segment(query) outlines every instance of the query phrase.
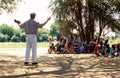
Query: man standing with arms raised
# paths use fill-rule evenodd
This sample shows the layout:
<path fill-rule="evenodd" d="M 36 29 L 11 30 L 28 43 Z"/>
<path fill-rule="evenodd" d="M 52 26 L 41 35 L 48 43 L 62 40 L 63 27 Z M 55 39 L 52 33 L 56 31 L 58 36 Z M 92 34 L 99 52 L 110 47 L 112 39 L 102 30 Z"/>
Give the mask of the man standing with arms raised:
<path fill-rule="evenodd" d="M 30 53 L 30 49 L 32 49 L 32 65 L 34 65 L 38 64 L 37 60 L 36 59 L 37 51 L 36 53 L 37 49 L 37 37 L 36 36 L 38 28 L 42 28 L 50 19 L 50 16 L 44 23 L 40 24 L 41 23 L 37 22 L 34 20 L 36 15 L 35 13 L 31 13 L 30 15 L 30 19 L 22 24 L 21 23 L 21 22 L 17 20 L 13 20 L 16 21 L 14 22 L 18 24 L 20 28 L 24 28 L 25 29 L 26 39 L 26 47 L 25 60 L 24 64 L 27 65 L 29 64 L 28 60 L 29 62 Z"/>

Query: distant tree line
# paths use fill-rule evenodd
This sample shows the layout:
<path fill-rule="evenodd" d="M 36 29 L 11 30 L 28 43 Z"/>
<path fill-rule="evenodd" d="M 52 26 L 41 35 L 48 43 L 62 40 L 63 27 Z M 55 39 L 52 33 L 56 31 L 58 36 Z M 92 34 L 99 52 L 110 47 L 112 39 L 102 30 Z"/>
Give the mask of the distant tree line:
<path fill-rule="evenodd" d="M 1 25 L 0 26 L 0 42 L 25 42 L 26 41 L 26 37 L 24 29 L 15 28 L 14 26 L 8 26 L 7 24 L 3 24 Z M 57 33 L 57 30 L 55 26 L 53 25 L 52 24 L 50 30 L 43 28 L 38 30 L 37 37 L 38 42 L 43 42 L 48 41 L 48 36 L 49 36 L 53 37 L 58 35 L 60 33 Z"/>
<path fill-rule="evenodd" d="M 8 26 L 7 24 L 4 24 L 0 25 L 0 42 L 22 42 L 20 41 L 25 42 L 25 35 L 24 30 L 22 30 L 12 27 L 14 26 Z"/>

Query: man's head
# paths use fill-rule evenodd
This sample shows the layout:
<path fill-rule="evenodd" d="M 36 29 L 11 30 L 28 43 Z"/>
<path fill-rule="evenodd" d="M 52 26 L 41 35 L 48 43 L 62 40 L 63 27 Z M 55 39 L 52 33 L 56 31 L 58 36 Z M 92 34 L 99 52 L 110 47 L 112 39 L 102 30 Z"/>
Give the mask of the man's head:
<path fill-rule="evenodd" d="M 30 16 L 31 19 L 34 19 L 36 15 L 35 13 L 31 13 Z"/>

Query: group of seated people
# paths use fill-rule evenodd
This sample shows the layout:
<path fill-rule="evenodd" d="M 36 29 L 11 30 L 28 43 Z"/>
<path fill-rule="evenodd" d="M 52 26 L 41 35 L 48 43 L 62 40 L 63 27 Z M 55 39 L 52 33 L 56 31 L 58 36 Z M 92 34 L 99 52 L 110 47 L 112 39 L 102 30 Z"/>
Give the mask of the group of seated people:
<path fill-rule="evenodd" d="M 51 55 L 52 52 L 57 53 L 69 53 L 73 54 L 74 53 L 78 53 L 82 52 L 82 43 L 80 37 L 77 36 L 77 34 L 73 34 L 73 35 L 70 34 L 66 36 L 61 36 L 59 41 L 55 44 L 54 43 L 50 43 L 50 47 L 49 47 L 48 51 Z"/>
<path fill-rule="evenodd" d="M 67 54 L 71 54 L 86 53 L 93 53 L 97 56 L 110 56 L 108 57 L 120 56 L 120 43 L 118 44 L 113 44 L 111 47 L 108 43 L 108 40 L 105 40 L 104 37 L 100 36 L 100 39 L 99 37 L 98 41 L 94 39 L 90 39 L 92 40 L 89 42 L 86 41 L 82 42 L 80 38 L 77 34 L 73 34 L 73 35 L 70 34 L 66 36 L 61 36 L 60 40 L 55 44 L 51 42 L 50 45 L 49 50 L 48 48 L 48 53 L 50 54 L 54 53 L 59 54 L 63 54 L 63 53 Z"/>
<path fill-rule="evenodd" d="M 104 40 L 104 38 L 102 37 L 100 37 L 100 42 L 95 45 L 94 50 L 94 54 L 98 56 L 107 56 L 111 57 L 120 56 L 120 43 L 111 45 L 111 47 L 108 43 L 108 40 Z"/>

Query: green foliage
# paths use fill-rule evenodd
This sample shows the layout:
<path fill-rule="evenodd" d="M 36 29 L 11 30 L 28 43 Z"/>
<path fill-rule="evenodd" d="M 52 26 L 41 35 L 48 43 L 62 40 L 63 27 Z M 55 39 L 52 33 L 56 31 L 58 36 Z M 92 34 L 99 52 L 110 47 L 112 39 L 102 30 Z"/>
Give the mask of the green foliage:
<path fill-rule="evenodd" d="M 48 39 L 49 30 L 44 28 L 40 29 L 39 29 L 37 34 L 37 38 L 38 42 L 43 42 L 48 40 L 47 37 Z"/>
<path fill-rule="evenodd" d="M 4 35 L 7 35 L 8 36 L 7 41 L 11 41 L 10 40 L 14 34 L 14 29 L 6 24 L 2 24 L 0 27 L 0 33 Z"/>
<path fill-rule="evenodd" d="M 7 42 L 8 36 L 9 35 L 6 35 L 0 34 L 0 42 Z"/>
<path fill-rule="evenodd" d="M 25 31 L 22 29 L 13 28 L 13 26 L 8 26 L 7 24 L 3 24 L 1 25 L 0 26 L 0 42 L 11 42 L 9 41 L 14 42 L 25 42 L 26 40 L 26 38 Z M 39 29 L 37 34 L 37 38 L 38 42 L 41 42 L 48 41 L 48 37 L 49 31 L 48 29 L 41 28 L 43 29 Z"/>
<path fill-rule="evenodd" d="M 93 12 L 94 12 L 94 16 L 97 18 L 95 18 L 99 23 L 99 28 L 100 32 L 99 35 L 102 35 L 102 33 L 105 28 L 109 28 L 113 31 L 116 32 L 120 30 L 120 25 L 119 27 L 120 23 L 111 15 L 115 15 L 113 14 L 116 13 L 120 12 L 118 8 L 116 7 L 120 6 L 120 1 L 118 0 L 108 0 L 110 1 L 106 0 L 107 1 L 103 0 L 99 0 L 101 1 L 95 0 L 90 2 L 92 3 L 92 5 L 94 9 Z"/>
<path fill-rule="evenodd" d="M 37 36 L 37 40 L 38 42 L 42 42 L 43 39 L 42 38 L 38 33 Z"/>
<path fill-rule="evenodd" d="M 14 35 L 13 37 L 12 35 L 11 41 L 14 42 L 20 42 L 20 37 Z"/>
<path fill-rule="evenodd" d="M 18 42 L 22 41 L 21 38 L 22 40 L 21 35 L 21 30 L 19 29 L 14 29 L 14 34 L 11 39 L 12 42 Z"/>
<path fill-rule="evenodd" d="M 56 25 L 58 25 L 57 30 L 56 28 L 57 32 L 58 32 L 58 31 L 62 33 L 60 34 L 69 34 L 73 32 L 73 31 L 76 27 L 76 25 L 72 22 L 74 21 L 68 21 L 56 20 Z"/>
<path fill-rule="evenodd" d="M 58 31 L 58 28 L 57 23 L 52 23 L 54 24 L 51 24 L 50 30 L 50 34 L 49 35 L 53 37 L 57 36 L 57 39 L 59 39 L 60 33 L 62 31 Z"/>
<path fill-rule="evenodd" d="M 21 36 L 21 41 L 24 42 L 26 41 L 26 37 L 25 33 L 22 33 Z"/>
<path fill-rule="evenodd" d="M 116 37 L 118 38 L 109 38 L 109 43 L 110 45 L 115 44 L 116 44 L 120 43 L 120 37 Z"/>
<path fill-rule="evenodd" d="M 44 28 L 40 29 L 39 28 L 37 34 L 42 35 L 40 34 L 44 34 L 48 35 L 49 34 L 49 30 Z"/>
<path fill-rule="evenodd" d="M 23 0 L 0 0 L 0 14 L 2 14 L 2 12 L 7 11 L 5 12 L 9 13 L 13 12 L 14 9 L 16 9 L 17 4 Z"/>
<path fill-rule="evenodd" d="M 58 30 L 62 33 L 69 33 L 72 31 L 70 30 L 76 29 L 80 35 L 83 40 L 89 40 L 94 37 L 96 31 L 99 31 L 99 34 L 98 36 L 102 35 L 103 29 L 108 28 L 112 29 L 114 31 L 119 31 L 120 29 L 120 25 L 119 27 L 120 23 L 115 19 L 114 19 L 112 15 L 115 13 L 119 13 L 120 12 L 118 7 L 120 6 L 120 1 L 118 0 L 51 0 L 51 2 L 49 8 L 50 8 L 52 12 L 55 17 L 55 21 L 57 22 L 58 26 Z M 99 26 L 99 30 L 98 29 Z"/>
<path fill-rule="evenodd" d="M 55 23 L 53 23 L 50 28 L 50 35 L 53 36 L 57 36 L 58 32 L 57 31 L 57 25 L 56 27 Z"/>

